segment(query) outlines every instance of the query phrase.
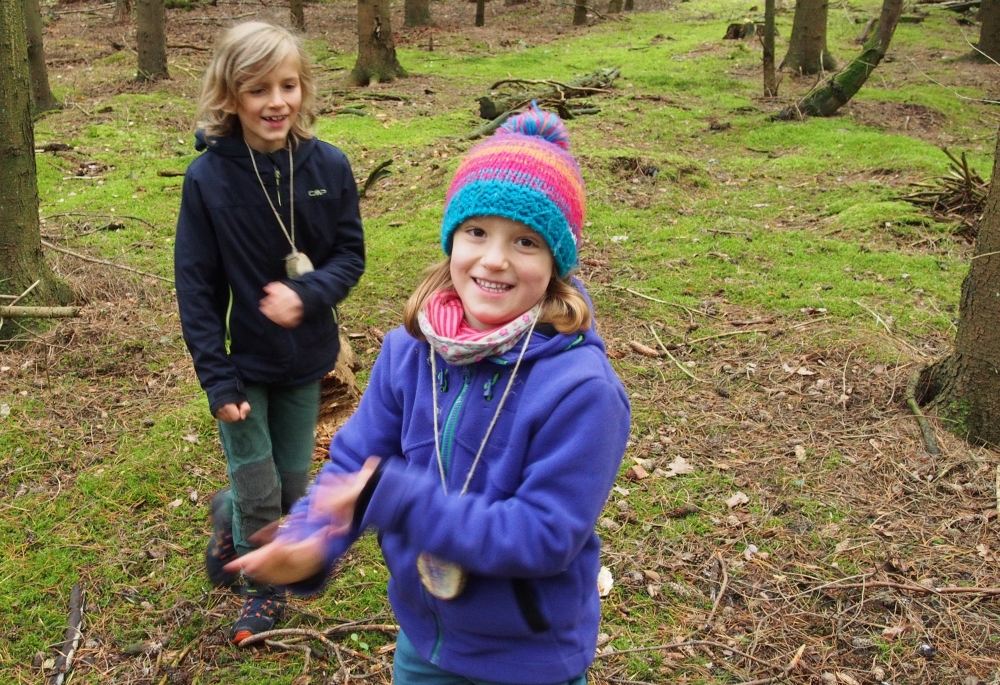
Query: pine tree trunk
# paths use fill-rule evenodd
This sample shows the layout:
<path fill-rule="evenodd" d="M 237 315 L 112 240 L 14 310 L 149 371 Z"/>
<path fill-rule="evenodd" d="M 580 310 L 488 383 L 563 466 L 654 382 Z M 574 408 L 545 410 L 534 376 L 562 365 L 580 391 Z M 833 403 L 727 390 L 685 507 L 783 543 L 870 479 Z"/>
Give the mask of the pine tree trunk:
<path fill-rule="evenodd" d="M 836 68 L 836 62 L 829 53 L 827 47 L 827 28 L 828 0 L 797 0 L 788 50 L 779 68 L 801 74 L 815 74 L 823 70 L 829 71 Z"/>
<path fill-rule="evenodd" d="M 778 91 L 775 70 L 775 50 L 774 46 L 775 26 L 775 0 L 765 0 L 765 14 L 763 42 L 763 89 L 765 97 L 777 97 Z"/>
<path fill-rule="evenodd" d="M 983 59 L 988 58 L 1000 62 L 1000 0 L 982 0 L 978 15 L 981 25 L 980 35 L 977 47 L 982 55 Z"/>
<path fill-rule="evenodd" d="M 587 24 L 587 10 L 586 0 L 575 0 L 574 8 L 573 25 L 576 26 L 583 26 Z"/>
<path fill-rule="evenodd" d="M 149 81 L 170 78 L 167 70 L 165 14 L 164 0 L 136 0 L 138 60 L 138 71 L 136 79 L 140 81 Z"/>
<path fill-rule="evenodd" d="M 389 0 L 358 0 L 358 39 L 359 43 L 358 58 L 349 78 L 351 84 L 357 86 L 367 86 L 371 81 L 388 82 L 407 75 L 397 58 L 391 31 Z"/>
<path fill-rule="evenodd" d="M 997 295 L 997 285 L 1000 281 L 1000 181 L 1000 139 L 998 139 L 993 170 L 993 177 L 968 274 L 962 284 L 957 335 L 952 354 L 926 370 L 922 377 L 923 397 L 916 398 L 924 404 L 928 404 L 948 419 L 955 432 L 973 442 L 987 444 L 995 448 L 1000 446 L 1000 299 Z"/>
<path fill-rule="evenodd" d="M 30 74 L 33 109 L 36 113 L 57 109 L 61 106 L 52 93 L 50 88 L 45 60 L 42 25 L 39 4 L 38 0 L 24 0 L 25 21 L 28 47 L 28 57 Z"/>
<path fill-rule="evenodd" d="M 3 210 L 0 214 L 0 293 L 18 295 L 37 280 L 43 281 L 32 292 L 27 303 L 66 304 L 72 299 L 72 294 L 66 286 L 55 278 L 46 265 L 41 248 L 38 217 L 38 198 L 31 110 L 31 97 L 23 5 L 22 0 L 0 0 L 0 160 L 0 206 Z"/>
<path fill-rule="evenodd" d="M 476 7 L 475 26 L 480 27 L 484 26 L 485 22 L 485 0 L 476 0 Z"/>
<path fill-rule="evenodd" d="M 903 0 L 884 0 L 876 30 L 864 45 L 862 54 L 855 58 L 840 72 L 805 97 L 794 107 L 783 110 L 777 117 L 784 120 L 797 119 L 806 116 L 830 116 L 846 103 L 857 93 L 886 54 L 902 10 Z"/>
<path fill-rule="evenodd" d="M 621 13 L 623 4 L 621 0 L 609 0 L 608 9 L 609 14 Z"/>
<path fill-rule="evenodd" d="M 404 5 L 404 27 L 411 27 L 426 26 L 431 23 L 431 18 L 429 0 L 405 0 Z"/>
<path fill-rule="evenodd" d="M 623 11 L 633 11 L 634 9 L 634 0 L 625 0 L 623 9 L 625 10 Z"/>
<path fill-rule="evenodd" d="M 303 0 L 290 0 L 289 2 L 290 18 L 293 28 L 300 32 L 305 31 L 305 24 L 304 5 Z"/>
<path fill-rule="evenodd" d="M 116 23 L 127 23 L 131 18 L 133 13 L 134 5 L 133 0 L 116 0 L 115 5 L 115 9 L 113 15 L 113 21 Z"/>

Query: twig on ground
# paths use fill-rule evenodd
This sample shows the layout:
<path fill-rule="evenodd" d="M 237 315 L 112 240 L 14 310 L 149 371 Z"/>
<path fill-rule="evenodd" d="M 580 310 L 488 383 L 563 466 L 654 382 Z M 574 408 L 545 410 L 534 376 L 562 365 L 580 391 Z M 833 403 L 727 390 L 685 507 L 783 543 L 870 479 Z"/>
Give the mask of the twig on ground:
<path fill-rule="evenodd" d="M 80 583 L 76 583 L 72 587 L 69 606 L 70 611 L 68 625 L 65 635 L 65 639 L 59 650 L 59 654 L 55 661 L 54 668 L 47 681 L 47 685 L 62 685 L 72 667 L 72 661 L 82 635 L 81 628 L 85 606 L 85 591 Z"/>
<path fill-rule="evenodd" d="M 141 217 L 132 215 L 116 214 L 98 214 L 86 212 L 75 211 L 71 212 L 57 213 L 41 217 L 42 221 L 52 218 L 67 216 L 82 216 L 94 218 L 125 219 L 138 220 L 151 228 L 156 229 L 156 225 Z"/>
<path fill-rule="evenodd" d="M 269 640 L 265 640 L 264 644 L 270 647 L 283 649 L 291 651 L 301 651 L 304 655 L 304 661 L 302 673 L 304 675 L 308 673 L 311 654 L 311 649 L 306 645 L 290 644 L 279 641 Z"/>
<path fill-rule="evenodd" d="M 43 239 L 40 244 L 55 251 L 70 255 L 84 261 L 105 265 L 157 279 L 172 284 L 173 280 L 168 278 L 123 265 L 118 264 L 114 262 L 97 258 L 89 257 L 67 249 L 59 247 Z"/>
<path fill-rule="evenodd" d="M 716 613 L 729 584 L 729 579 L 727 565 L 724 559 L 720 553 L 716 552 L 713 556 L 716 561 L 719 565 L 722 576 L 721 584 L 718 593 L 715 598 L 712 608 L 706 622 L 706 630 L 710 627 L 713 619 Z"/>
<path fill-rule="evenodd" d="M 26 296 L 36 287 L 41 283 L 40 278 L 33 283 L 24 291 L 10 302 L 8 306 L 14 306 L 22 299 Z"/>

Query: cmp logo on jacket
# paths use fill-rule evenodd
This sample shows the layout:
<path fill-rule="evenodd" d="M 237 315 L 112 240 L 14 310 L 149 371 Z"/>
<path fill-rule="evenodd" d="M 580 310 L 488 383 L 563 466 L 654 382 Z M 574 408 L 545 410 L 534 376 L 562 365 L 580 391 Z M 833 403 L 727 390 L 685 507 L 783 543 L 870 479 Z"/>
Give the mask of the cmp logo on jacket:
<path fill-rule="evenodd" d="M 321 196 L 327 193 L 327 189 L 319 188 L 321 189 L 308 190 L 308 196 L 312 197 L 316 197 Z"/>

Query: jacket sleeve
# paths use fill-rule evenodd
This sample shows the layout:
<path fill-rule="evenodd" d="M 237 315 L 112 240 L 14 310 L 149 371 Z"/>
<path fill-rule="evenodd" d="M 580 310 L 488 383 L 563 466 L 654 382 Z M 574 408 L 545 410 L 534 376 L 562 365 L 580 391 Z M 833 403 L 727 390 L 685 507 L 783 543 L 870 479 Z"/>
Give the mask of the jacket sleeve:
<path fill-rule="evenodd" d="M 365 249 L 357 186 L 348 161 L 340 150 L 333 150 L 334 157 L 327 163 L 337 170 L 329 175 L 339 186 L 339 215 L 334 226 L 329 229 L 335 232 L 333 250 L 323 263 L 314 265 L 316 270 L 298 278 L 285 281 L 288 286 L 296 291 L 303 303 L 304 317 L 311 317 L 338 304 L 358 282 L 365 269 Z"/>
<path fill-rule="evenodd" d="M 330 458 L 311 485 L 306 495 L 295 503 L 279 533 L 280 538 L 299 541 L 320 532 L 324 522 L 312 520 L 307 515 L 317 483 L 328 476 L 358 472 L 368 457 L 377 456 L 383 459 L 382 464 L 403 460 L 393 458 L 401 456 L 402 413 L 400 399 L 391 386 L 394 331 L 385 338 L 385 343 L 373 367 L 369 382 L 356 411 L 336 433 L 330 447 Z M 320 575 L 289 587 L 295 593 L 312 593 L 320 589 L 337 561 L 361 534 L 362 528 L 355 526 L 351 533 L 344 536 L 327 538 L 325 545 L 325 569 Z M 385 469 L 380 466 L 379 473 Z"/>
<path fill-rule="evenodd" d="M 192 173 L 185 176 L 175 242 L 175 284 L 183 336 L 193 358 L 195 369 L 202 387 L 207 395 L 213 416 L 222 405 L 246 401 L 245 390 L 237 369 L 229 359 L 225 345 L 226 325 L 224 318 L 228 289 L 221 263 L 218 245 L 211 219 L 202 201 L 199 185 Z"/>
<path fill-rule="evenodd" d="M 531 442 L 520 487 L 511 497 L 490 503 L 477 494 L 445 495 L 439 482 L 425 473 L 417 473 L 401 460 L 390 461 L 382 471 L 361 525 L 406 535 L 410 540 L 419 540 L 423 550 L 457 563 L 475 574 L 498 577 L 543 577 L 562 572 L 575 559 L 592 533 L 619 469 L 628 437 L 630 420 L 628 403 L 620 386 L 605 379 L 590 379 L 570 391 L 548 412 Z"/>

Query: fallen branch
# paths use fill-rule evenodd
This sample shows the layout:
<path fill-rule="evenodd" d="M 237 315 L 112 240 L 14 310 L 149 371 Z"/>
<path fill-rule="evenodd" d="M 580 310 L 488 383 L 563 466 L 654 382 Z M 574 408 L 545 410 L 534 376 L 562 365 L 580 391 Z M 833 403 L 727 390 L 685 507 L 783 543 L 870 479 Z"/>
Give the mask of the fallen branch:
<path fill-rule="evenodd" d="M 49 249 L 69 255 L 88 262 L 96 263 L 120 269 L 167 282 L 172 284 L 174 280 L 157 275 L 115 263 L 110 261 L 86 256 L 64 248 L 61 248 L 45 240 L 41 240 L 41 244 Z"/>
<path fill-rule="evenodd" d="M 65 635 L 65 639 L 59 650 L 59 654 L 55 661 L 54 667 L 47 680 L 47 685 L 62 685 L 72 666 L 72 660 L 82 635 L 81 628 L 85 603 L 85 593 L 80 583 L 75 583 L 72 588 L 69 607 L 70 611 L 67 629 Z"/>
<path fill-rule="evenodd" d="M 156 225 L 140 217 L 132 215 L 108 214 L 95 214 L 87 212 L 81 212 L 76 211 L 72 212 L 57 213 L 41 217 L 42 221 L 52 218 L 67 216 L 82 216 L 94 218 L 125 219 L 130 219 L 139 221 L 153 229 L 157 229 Z"/>
<path fill-rule="evenodd" d="M 9 305 L 7 306 L 0 306 L 0 318 L 71 318 L 79 315 L 80 307 L 49 307 L 27 306 L 17 306 Z"/>
<path fill-rule="evenodd" d="M 540 106 L 563 110 L 568 112 L 567 101 L 576 98 L 582 98 L 601 93 L 607 93 L 621 73 L 617 67 L 599 70 L 568 83 L 550 80 L 506 79 L 494 83 L 489 90 L 493 91 L 503 85 L 515 85 L 520 84 L 540 87 L 513 93 L 492 95 L 479 98 L 480 110 L 480 117 L 487 120 L 494 120 L 506 112 L 517 111 L 536 100 Z"/>
<path fill-rule="evenodd" d="M 908 383 L 905 396 L 907 405 L 915 416 L 921 431 L 924 444 L 928 454 L 936 456 L 941 454 L 937 444 L 933 429 L 922 413 L 916 399 L 916 389 L 919 383 L 921 375 L 925 368 L 921 363 L 913 372 Z"/>

